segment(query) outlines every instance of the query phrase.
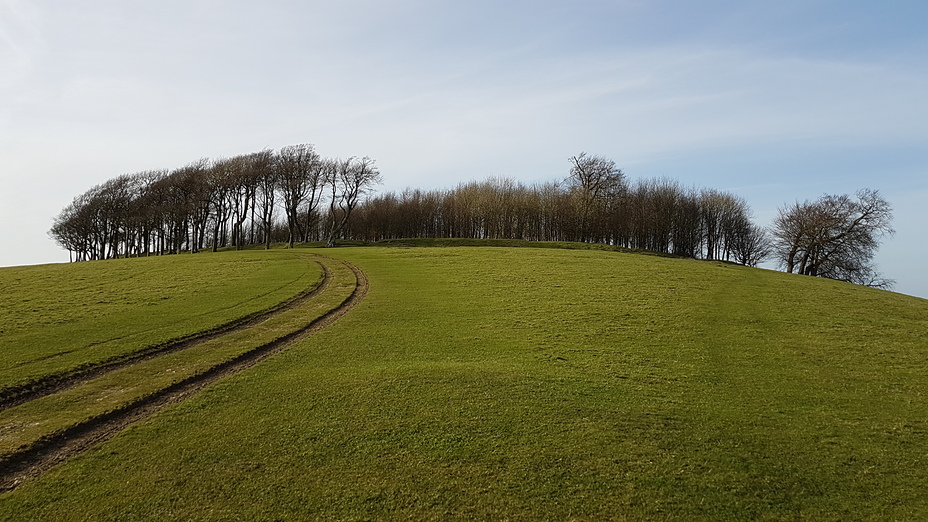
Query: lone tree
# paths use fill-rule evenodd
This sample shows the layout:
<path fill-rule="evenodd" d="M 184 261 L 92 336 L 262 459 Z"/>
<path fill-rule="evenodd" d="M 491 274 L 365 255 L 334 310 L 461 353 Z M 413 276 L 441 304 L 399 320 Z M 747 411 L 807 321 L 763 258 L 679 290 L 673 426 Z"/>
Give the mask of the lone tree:
<path fill-rule="evenodd" d="M 813 202 L 794 203 L 779 210 L 779 214 L 773 223 L 774 255 L 787 272 L 829 278 L 869 286 L 889 288 L 894 282 L 883 278 L 871 264 L 882 237 L 895 233 L 891 227 L 892 211 L 890 204 L 875 190 L 863 189 L 857 192 L 855 199 L 848 195 L 825 195 Z"/>

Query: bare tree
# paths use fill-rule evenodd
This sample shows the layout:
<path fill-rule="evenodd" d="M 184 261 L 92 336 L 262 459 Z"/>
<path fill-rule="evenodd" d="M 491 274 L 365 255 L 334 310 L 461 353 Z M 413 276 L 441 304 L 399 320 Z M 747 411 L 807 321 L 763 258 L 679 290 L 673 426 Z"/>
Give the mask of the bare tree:
<path fill-rule="evenodd" d="M 226 246 L 228 235 L 228 222 L 232 214 L 234 206 L 234 196 L 233 191 L 235 187 L 238 168 L 237 160 L 233 158 L 221 158 L 213 162 L 207 174 L 208 184 L 208 190 L 204 191 L 203 196 L 207 203 L 212 226 L 212 251 L 217 251 L 219 247 Z"/>
<path fill-rule="evenodd" d="M 601 221 L 608 202 L 624 192 L 626 188 L 623 172 L 616 166 L 614 161 L 600 156 L 590 156 L 582 151 L 579 155 L 569 158 L 571 166 L 566 182 L 576 199 L 577 209 L 577 239 L 584 241 L 592 241 Z"/>
<path fill-rule="evenodd" d="M 254 167 L 252 155 L 236 156 L 231 160 L 234 166 L 233 176 L 231 180 L 230 200 L 232 209 L 232 242 L 237 250 L 242 249 L 246 242 L 246 232 L 244 224 L 249 219 L 249 215 L 253 216 L 259 181 L 258 175 Z"/>
<path fill-rule="evenodd" d="M 173 171 L 161 182 L 166 184 L 168 199 L 168 204 L 166 209 L 169 222 L 170 236 L 169 251 L 174 254 L 179 253 L 186 248 L 193 252 L 197 252 L 197 247 L 200 243 L 198 237 L 199 233 L 205 229 L 208 214 L 202 211 L 202 203 L 208 199 L 205 195 L 210 189 L 210 184 L 207 178 L 209 170 L 209 160 L 204 158 Z"/>
<path fill-rule="evenodd" d="M 872 261 L 882 237 L 895 233 L 891 227 L 892 211 L 890 204 L 875 190 L 864 189 L 857 192 L 856 200 L 847 195 L 825 195 L 814 202 L 797 203 L 780 209 L 773 225 L 774 252 L 779 262 L 788 272 L 834 279 L 871 286 L 888 287 L 893 283 L 881 277 L 872 266 Z"/>
<path fill-rule="evenodd" d="M 331 220 L 327 243 L 328 247 L 334 247 L 337 239 L 345 228 L 354 209 L 362 196 L 372 191 L 375 185 L 382 183 L 382 177 L 371 158 L 365 157 L 359 159 L 352 157 L 345 160 L 338 159 L 330 162 L 325 170 L 329 178 L 327 182 L 331 191 L 330 197 L 329 218 Z"/>
<path fill-rule="evenodd" d="M 772 255 L 773 246 L 769 235 L 764 228 L 755 225 L 749 221 L 744 221 L 732 229 L 726 242 L 726 246 L 733 256 L 735 261 L 744 265 L 754 267 Z"/>
<path fill-rule="evenodd" d="M 90 220 L 86 209 L 90 199 L 86 193 L 74 198 L 72 202 L 66 206 L 54 220 L 53 226 L 49 233 L 50 237 L 60 246 L 68 250 L 70 261 L 83 261 L 91 259 L 90 228 Z"/>
<path fill-rule="evenodd" d="M 289 231 L 289 247 L 293 248 L 298 237 L 304 237 L 300 232 L 300 209 L 308 207 L 308 212 L 313 212 L 318 205 L 323 191 L 322 160 L 311 144 L 301 144 L 284 147 L 280 150 L 275 164 L 277 181 L 288 223 Z"/>
<path fill-rule="evenodd" d="M 278 182 L 275 164 L 275 154 L 270 150 L 266 150 L 251 155 L 252 166 L 257 176 L 256 204 L 258 209 L 265 249 L 269 249 L 272 237 L 272 230 L 274 223 L 274 215 L 277 197 L 277 188 Z"/>

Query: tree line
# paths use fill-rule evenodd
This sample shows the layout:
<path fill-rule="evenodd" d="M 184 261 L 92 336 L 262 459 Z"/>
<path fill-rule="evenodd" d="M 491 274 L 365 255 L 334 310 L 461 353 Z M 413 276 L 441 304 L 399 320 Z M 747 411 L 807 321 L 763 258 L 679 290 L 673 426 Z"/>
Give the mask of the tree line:
<path fill-rule="evenodd" d="M 875 271 L 871 261 L 882 236 L 891 233 L 891 206 L 874 190 L 861 190 L 856 197 L 826 195 L 816 201 L 783 206 L 770 229 L 755 225 L 749 204 L 737 195 L 713 189 L 684 187 L 671 179 L 629 180 L 611 159 L 582 153 L 569 159 L 570 168 L 564 180 L 527 185 L 511 179 L 498 178 L 462 183 L 452 189 L 430 190 L 413 189 L 374 195 L 373 189 L 383 178 L 371 158 L 334 159 L 321 157 L 310 144 L 303 144 L 216 160 L 203 159 L 174 170 L 149 171 L 116 177 L 78 196 L 56 218 L 50 235 L 78 261 L 128 256 L 144 256 L 263 244 L 326 241 L 331 247 L 339 239 L 370 241 L 406 238 L 454 238 L 592 242 L 694 258 L 734 261 L 751 267 L 771 258 L 787 271 L 883 287 L 892 284 Z"/>
<path fill-rule="evenodd" d="M 92 188 L 74 199 L 55 219 L 50 235 L 61 246 L 69 251 L 73 261 L 95 260 L 127 256 L 145 256 L 230 247 L 241 248 L 250 245 L 286 241 L 292 248 L 296 242 L 326 240 L 331 246 L 342 235 L 355 208 L 382 178 L 373 160 L 368 157 L 323 158 L 308 143 L 215 160 L 202 159 L 177 169 L 148 171 L 119 176 Z"/>
<path fill-rule="evenodd" d="M 630 184 L 610 160 L 581 155 L 571 159 L 576 162 L 566 181 L 526 185 L 510 179 L 493 179 L 464 183 L 447 190 L 411 190 L 374 196 L 359 208 L 351 224 L 350 233 L 356 239 L 370 241 L 404 238 L 456 238 L 594 242 L 696 258 L 728 260 L 755 266 L 769 253 L 769 241 L 765 232 L 751 222 L 751 210 L 745 200 L 735 195 L 710 189 L 689 189 L 672 180 L 640 180 Z"/>

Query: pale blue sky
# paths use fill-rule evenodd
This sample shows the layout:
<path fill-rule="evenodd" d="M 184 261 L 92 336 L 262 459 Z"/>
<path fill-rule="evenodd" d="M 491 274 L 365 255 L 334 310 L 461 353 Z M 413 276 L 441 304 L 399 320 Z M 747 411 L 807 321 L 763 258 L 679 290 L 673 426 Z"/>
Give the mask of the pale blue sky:
<path fill-rule="evenodd" d="M 46 237 L 52 219 L 76 194 L 119 174 L 180 166 L 201 157 L 217 158 L 309 141 L 328 156 L 369 155 L 376 159 L 389 189 L 450 187 L 464 181 L 502 175 L 527 182 L 554 180 L 566 175 L 568 157 L 582 151 L 613 158 L 630 178 L 667 176 L 687 185 L 723 189 L 746 197 L 764 226 L 784 203 L 870 187 L 880 190 L 895 207 L 897 236 L 884 242 L 877 260 L 884 275 L 897 280 L 896 290 L 928 298 L 928 277 L 922 267 L 928 257 L 928 3 L 892 1 L 497 1 L 245 1 L 0 0 L 0 266 L 66 261 L 68 256 Z"/>

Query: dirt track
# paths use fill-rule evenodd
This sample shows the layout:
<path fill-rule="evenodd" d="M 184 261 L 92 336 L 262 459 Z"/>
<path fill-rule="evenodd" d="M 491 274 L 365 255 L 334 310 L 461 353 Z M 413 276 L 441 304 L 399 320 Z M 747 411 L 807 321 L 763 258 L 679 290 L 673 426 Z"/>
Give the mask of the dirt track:
<path fill-rule="evenodd" d="M 324 271 L 322 280 L 316 287 L 301 293 L 273 307 L 186 337 L 151 346 L 124 356 L 74 369 L 69 371 L 51 375 L 34 382 L 4 389 L 0 394 L 0 411 L 22 404 L 41 397 L 62 391 L 110 372 L 144 361 L 189 348 L 203 342 L 251 327 L 285 311 L 299 306 L 325 290 L 330 281 L 331 275 L 328 269 L 320 263 Z"/>
<path fill-rule="evenodd" d="M 353 271 L 357 283 L 350 296 L 341 304 L 302 328 L 177 383 L 113 411 L 56 433 L 0 461 L 0 492 L 12 490 L 25 481 L 39 476 L 56 464 L 66 461 L 99 443 L 108 440 L 127 427 L 156 413 L 166 407 L 180 402 L 194 395 L 213 382 L 251 367 L 296 342 L 328 326 L 361 301 L 368 291 L 369 283 L 363 272 L 350 263 L 342 262 Z M 66 384 L 57 383 L 27 399 L 17 400 L 17 404 L 79 384 L 103 374 L 138 362 L 186 348 L 224 334 L 245 329 L 267 319 L 274 314 L 296 307 L 324 291 L 330 282 L 330 275 L 327 269 L 322 284 L 280 307 L 240 322 L 221 332 L 210 332 L 195 339 L 188 339 L 155 352 L 147 353 L 122 361 L 117 365 L 95 368 L 96 371 L 71 377 Z"/>

